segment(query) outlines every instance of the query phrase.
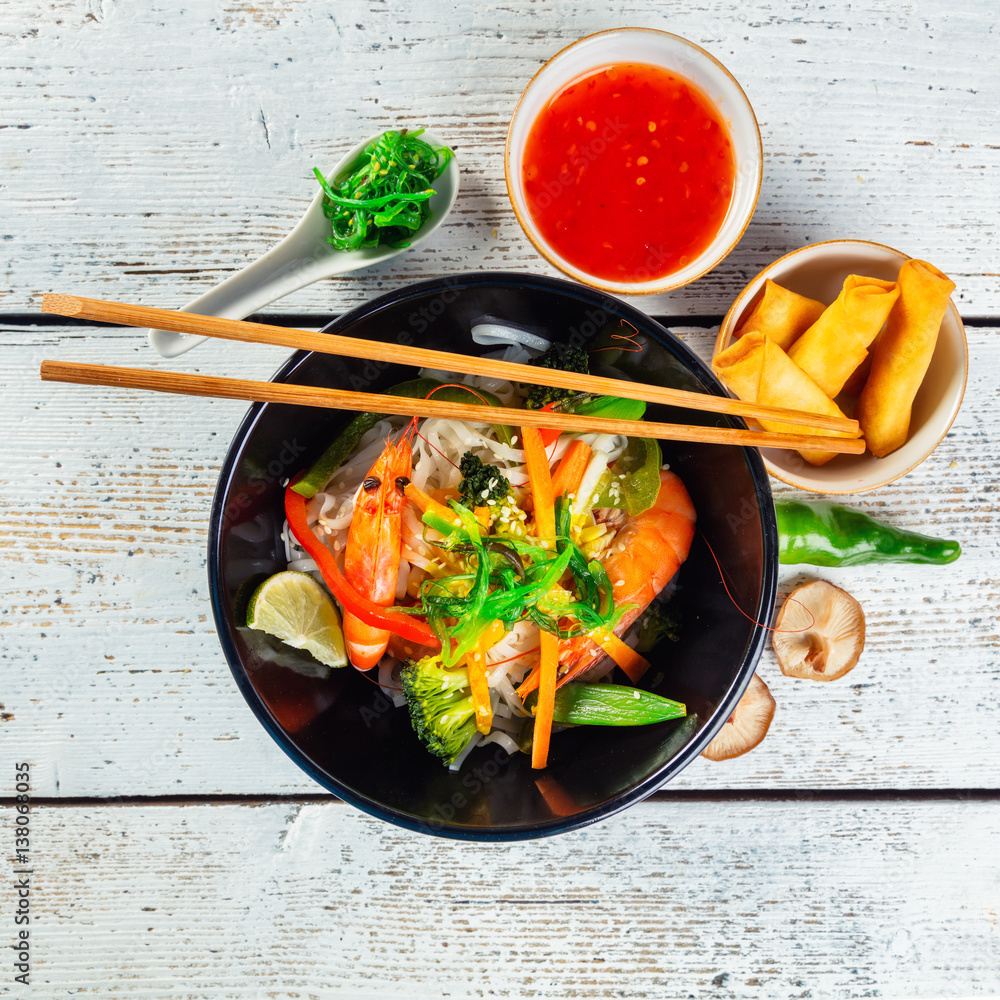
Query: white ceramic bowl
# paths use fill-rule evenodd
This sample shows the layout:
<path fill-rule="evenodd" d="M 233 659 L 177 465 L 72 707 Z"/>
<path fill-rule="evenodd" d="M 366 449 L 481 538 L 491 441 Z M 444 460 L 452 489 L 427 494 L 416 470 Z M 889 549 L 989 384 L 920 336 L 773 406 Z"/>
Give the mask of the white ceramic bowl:
<path fill-rule="evenodd" d="M 752 107 L 737 81 L 720 62 L 700 47 L 676 35 L 649 28 L 620 28 L 586 36 L 563 49 L 541 67 L 524 91 L 516 107 L 508 131 L 504 162 L 508 193 L 518 221 L 538 251 L 565 274 L 589 286 L 617 294 L 646 294 L 662 292 L 690 283 L 718 264 L 739 241 L 754 212 L 760 189 L 762 173 L 762 150 L 760 133 Z M 580 76 L 605 66 L 625 62 L 651 64 L 682 76 L 700 88 L 715 105 L 728 126 L 736 164 L 736 178 L 731 203 L 720 230 L 703 252 L 682 268 L 670 274 L 647 281 L 617 282 L 592 276 L 567 261 L 548 244 L 533 221 L 523 187 L 522 164 L 527 137 L 536 118 L 551 98 Z"/>
<path fill-rule="evenodd" d="M 952 300 L 946 310 L 932 359 L 913 405 L 909 437 L 902 447 L 881 459 L 870 455 L 839 455 L 823 466 L 811 466 L 796 452 L 764 449 L 762 453 L 769 473 L 780 480 L 804 490 L 828 494 L 849 494 L 872 490 L 904 476 L 927 458 L 947 433 L 959 411 L 964 394 L 968 370 L 968 348 L 963 324 Z M 787 254 L 759 273 L 742 291 L 725 316 L 714 349 L 713 357 L 729 346 L 744 317 L 754 307 L 767 278 L 792 291 L 829 304 L 835 300 L 847 275 L 856 274 L 893 281 L 908 255 L 884 245 L 860 240 L 839 240 L 813 244 Z"/>

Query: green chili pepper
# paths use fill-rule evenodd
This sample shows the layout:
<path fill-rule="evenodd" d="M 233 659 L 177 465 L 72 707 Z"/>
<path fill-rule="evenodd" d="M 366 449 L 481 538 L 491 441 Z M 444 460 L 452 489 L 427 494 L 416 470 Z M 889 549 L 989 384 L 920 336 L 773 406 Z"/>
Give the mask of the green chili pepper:
<path fill-rule="evenodd" d="M 784 564 L 804 563 L 823 566 L 849 566 L 873 563 L 912 563 L 945 564 L 954 561 L 962 553 L 958 541 L 936 538 L 890 526 L 861 511 L 827 501 L 775 500 L 775 508 L 779 538 L 779 561 Z"/>

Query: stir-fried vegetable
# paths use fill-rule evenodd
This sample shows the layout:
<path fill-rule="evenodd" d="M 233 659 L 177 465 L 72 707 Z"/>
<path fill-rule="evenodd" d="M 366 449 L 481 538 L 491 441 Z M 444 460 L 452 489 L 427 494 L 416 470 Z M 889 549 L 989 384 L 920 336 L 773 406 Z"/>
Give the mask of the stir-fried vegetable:
<path fill-rule="evenodd" d="M 332 553 L 313 533 L 307 519 L 304 498 L 289 485 L 285 492 L 285 512 L 289 528 L 296 539 L 316 562 L 325 582 L 333 595 L 345 609 L 369 625 L 385 629 L 417 643 L 434 648 L 440 644 L 433 630 L 426 624 L 404 614 L 399 613 L 399 609 L 390 609 L 379 606 L 355 590 L 344 577 Z"/>
<path fill-rule="evenodd" d="M 612 684 L 592 684 L 578 683 L 560 687 L 554 695 L 553 720 L 561 724 L 619 726 L 645 725 L 685 717 L 687 713 L 685 705 L 638 688 Z"/>
<path fill-rule="evenodd" d="M 650 508 L 656 499 L 660 484 L 659 472 L 662 461 L 659 444 L 655 439 L 629 438 L 627 449 L 612 469 L 608 469 L 599 480 L 592 501 L 594 506 L 624 509 L 632 516 Z"/>
<path fill-rule="evenodd" d="M 640 653 L 650 652 L 662 639 L 667 638 L 673 641 L 678 641 L 680 633 L 680 621 L 675 611 L 658 601 L 653 601 L 641 619 L 635 650 Z"/>
<path fill-rule="evenodd" d="M 578 439 L 572 442 L 562 459 L 552 478 L 553 494 L 557 497 L 567 494 L 575 494 L 579 488 L 592 454 L 591 448 L 583 441 Z"/>
<path fill-rule="evenodd" d="M 511 494 L 510 483 L 504 474 L 494 466 L 486 464 L 477 456 L 471 452 L 465 452 L 460 463 L 460 471 L 463 478 L 459 487 L 459 499 L 461 503 L 470 508 L 480 507 L 490 503 L 497 504 L 505 502 Z"/>
<path fill-rule="evenodd" d="M 381 245 L 406 247 L 414 233 L 430 218 L 431 211 L 427 201 L 435 193 L 431 186 L 441 174 L 454 154 L 446 147 L 433 147 L 419 138 L 423 129 L 412 131 L 387 131 L 368 144 L 347 175 L 328 182 L 317 168 L 314 172 L 324 192 L 324 213 L 331 223 L 332 235 L 328 240 L 338 250 L 350 251 Z"/>
<path fill-rule="evenodd" d="M 583 374 L 589 374 L 589 357 L 583 349 L 557 342 L 551 345 L 545 352 L 529 363 L 536 367 L 556 369 Z M 571 389 L 538 385 L 532 386 L 525 404 L 526 409 L 540 409 L 560 403 L 576 395 Z"/>
<path fill-rule="evenodd" d="M 456 758 L 476 732 L 475 709 L 471 693 L 468 672 L 465 668 L 447 670 L 438 657 L 432 656 L 408 664 L 401 672 L 400 676 L 414 729 L 418 737 L 428 750 L 449 764 Z"/>
<path fill-rule="evenodd" d="M 559 387 L 543 386 L 532 386 L 525 402 L 525 409 L 545 409 L 618 419 L 641 419 L 645 412 L 646 405 L 644 401 L 612 396 L 596 395 Z M 589 358 L 587 352 L 580 348 L 558 342 L 553 344 L 541 355 L 529 363 L 538 367 L 556 369 L 586 375 L 590 373 Z M 558 432 L 551 432 L 554 438 Z"/>

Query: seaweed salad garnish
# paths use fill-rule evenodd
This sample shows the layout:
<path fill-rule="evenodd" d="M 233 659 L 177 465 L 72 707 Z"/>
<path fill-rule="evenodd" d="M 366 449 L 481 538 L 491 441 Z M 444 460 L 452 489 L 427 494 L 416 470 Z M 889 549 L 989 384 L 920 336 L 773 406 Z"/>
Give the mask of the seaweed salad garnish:
<path fill-rule="evenodd" d="M 323 212 L 332 225 L 332 236 L 327 239 L 338 250 L 348 251 L 383 245 L 403 248 L 432 214 L 427 200 L 435 193 L 431 186 L 442 173 L 454 154 L 448 147 L 431 145 L 419 138 L 424 129 L 410 131 L 386 131 L 369 143 L 346 175 L 331 185 L 315 167 L 314 172 L 324 192 Z"/>

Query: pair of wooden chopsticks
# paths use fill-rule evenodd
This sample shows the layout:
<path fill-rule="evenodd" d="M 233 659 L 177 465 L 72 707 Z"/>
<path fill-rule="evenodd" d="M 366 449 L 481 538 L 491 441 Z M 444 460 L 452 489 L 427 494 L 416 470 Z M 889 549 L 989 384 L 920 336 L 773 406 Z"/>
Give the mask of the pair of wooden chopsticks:
<path fill-rule="evenodd" d="M 251 343 L 262 343 L 329 354 L 558 387 L 583 392 L 625 397 L 673 406 L 807 426 L 853 436 L 795 434 L 614 419 L 496 407 L 488 408 L 489 423 L 641 436 L 688 442 L 814 450 L 858 454 L 865 450 L 855 421 L 681 390 L 419 348 L 127 304 L 49 293 L 43 295 L 42 312 L 128 326 L 155 328 Z M 484 407 L 425 399 L 416 399 L 297 385 L 48 360 L 41 362 L 42 380 L 143 389 L 170 393 L 284 403 L 422 417 L 439 417 L 484 422 Z"/>

